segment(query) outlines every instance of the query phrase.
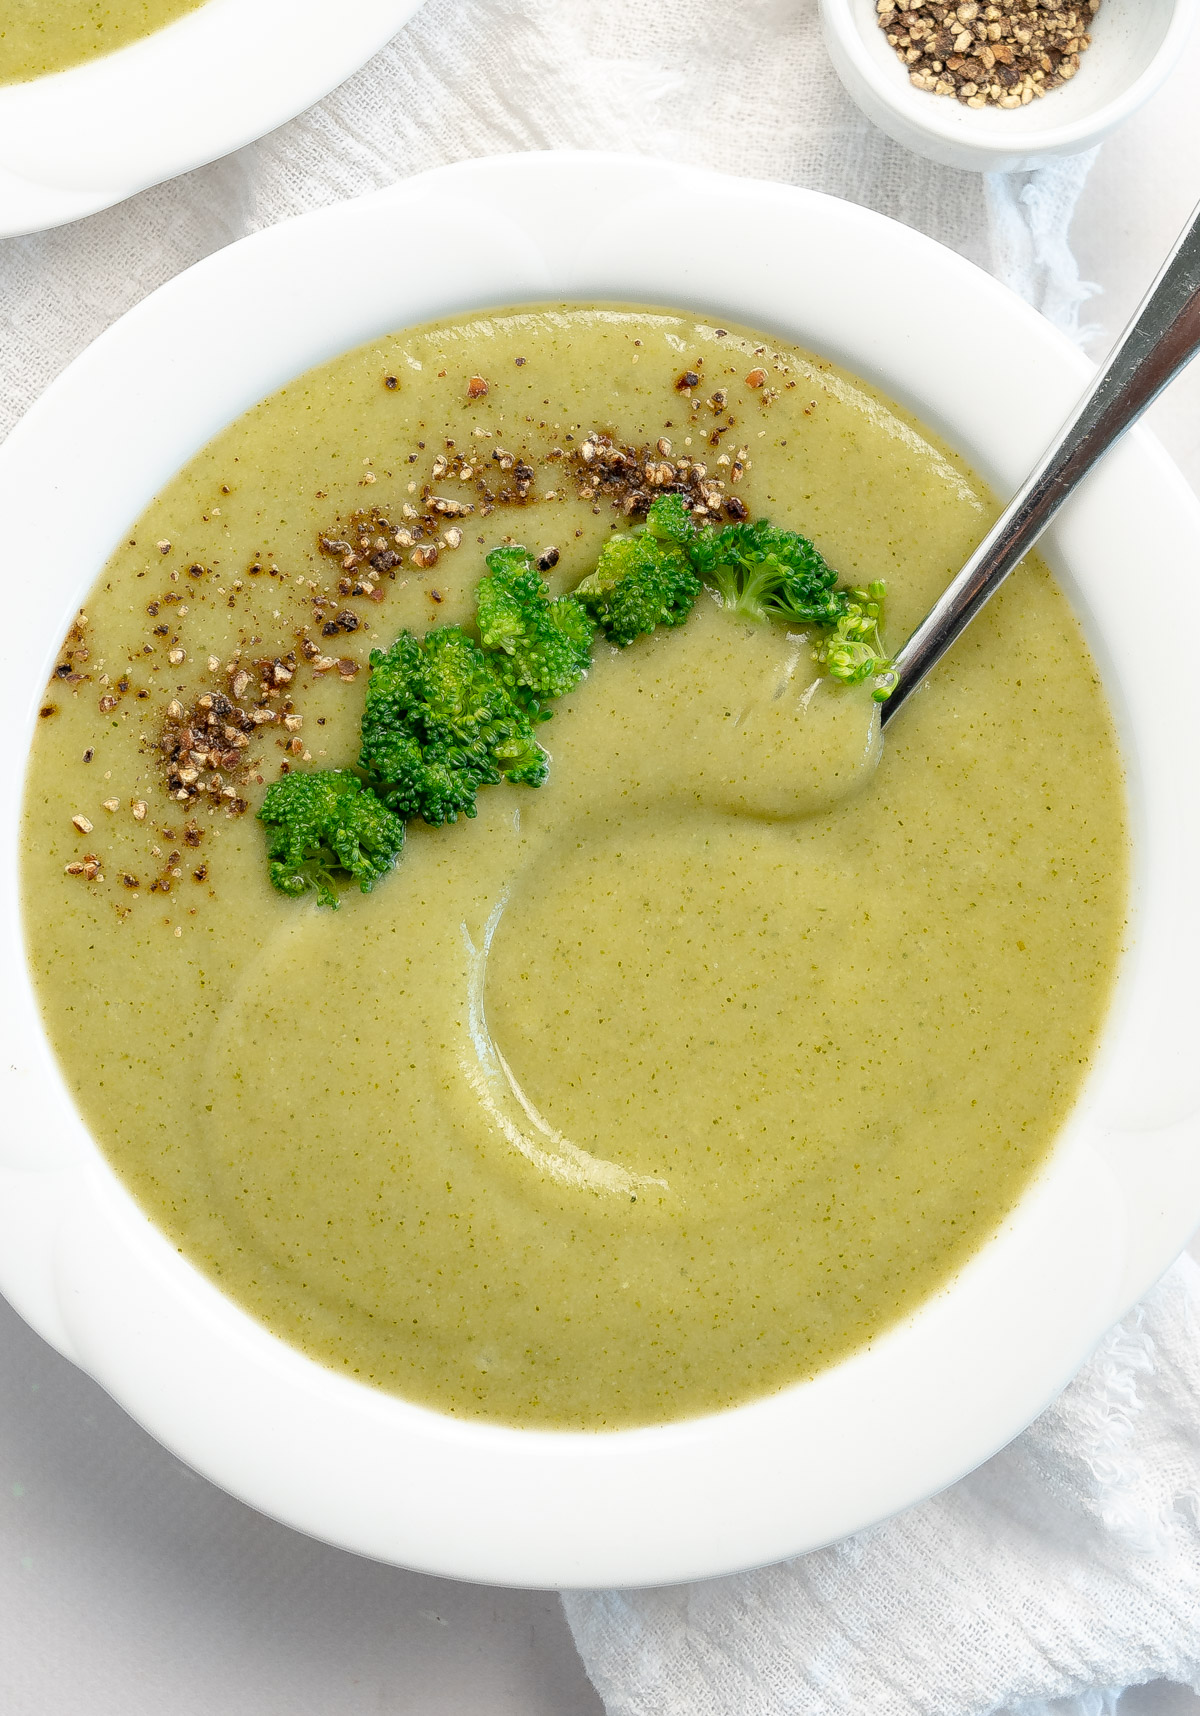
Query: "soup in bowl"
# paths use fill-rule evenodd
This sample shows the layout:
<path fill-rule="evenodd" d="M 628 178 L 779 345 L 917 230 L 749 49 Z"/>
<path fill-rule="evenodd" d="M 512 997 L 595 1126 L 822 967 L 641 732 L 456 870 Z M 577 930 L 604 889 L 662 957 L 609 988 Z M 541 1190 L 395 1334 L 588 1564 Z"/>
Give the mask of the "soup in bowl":
<path fill-rule="evenodd" d="M 989 424 L 955 434 L 952 388 L 920 395 L 921 341 L 909 331 L 885 358 L 846 289 L 871 244 L 892 247 L 897 268 L 994 295 L 1024 335 L 1027 314 L 936 246 L 826 200 L 680 173 L 677 194 L 796 229 L 829 260 L 822 290 L 785 312 L 786 260 L 753 290 L 694 267 L 669 296 L 645 215 L 613 189 L 632 168 L 552 159 L 464 168 L 388 194 L 391 223 L 455 206 L 438 265 L 407 294 L 374 280 L 352 306 L 318 269 L 285 327 L 271 327 L 269 282 L 287 253 L 324 255 L 329 237 L 302 221 L 192 271 L 207 310 L 161 379 L 180 432 L 87 519 L 100 553 L 80 573 L 36 699 L 23 840 L 27 959 L 65 1086 L 43 1056 L 36 1082 L 57 1123 L 21 1149 L 72 1189 L 69 1234 L 8 1290 L 166 1441 L 248 1499 L 338 1541 L 430 1569 L 533 1583 L 626 1583 L 719 1571 L 820 1543 L 947 1482 L 1019 1428 L 1187 1233 L 1196 1196 L 1171 1149 L 1193 1097 L 1153 951 L 1173 854 L 1154 787 L 1166 685 L 1122 666 L 1116 548 L 1096 533 L 1061 583 L 1031 563 L 879 743 L 887 659 L 988 524 L 995 502 L 971 466 L 1022 456 Z M 557 174 L 592 173 L 604 220 L 566 268 L 549 213 Z M 183 327 L 188 276 L 145 306 L 123 356 L 151 366 Z M 334 822 L 290 845 L 288 816 L 336 788 Z M 1182 1187 L 1169 1221 L 1140 1218 L 1123 1176 L 1157 1212 L 1163 1173 Z M 1195 520 L 1151 453 L 1134 448 L 1186 525 Z M 544 644 L 513 642 L 524 590 Z M 858 675 L 843 646 L 857 624 L 875 652 Z M 379 222 L 375 199 L 317 220 Z M 344 844 L 351 822 L 379 862 Z M 473 289 L 448 284 L 469 255 Z"/>

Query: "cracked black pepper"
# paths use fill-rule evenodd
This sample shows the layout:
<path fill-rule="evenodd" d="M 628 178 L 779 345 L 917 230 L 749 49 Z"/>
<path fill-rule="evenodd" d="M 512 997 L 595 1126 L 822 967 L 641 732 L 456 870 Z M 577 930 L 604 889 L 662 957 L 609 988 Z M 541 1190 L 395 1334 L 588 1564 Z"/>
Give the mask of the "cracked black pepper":
<path fill-rule="evenodd" d="M 1090 28 L 1101 0 L 1082 0 L 1076 5 L 1062 5 L 1059 0 L 1022 0 L 1018 3 L 981 4 L 974 0 L 956 6 L 932 1 L 908 7 L 895 0 L 877 0 L 876 9 L 880 26 L 906 67 L 914 87 L 939 95 L 952 97 L 972 109 L 992 105 L 1006 110 L 1025 106 L 1072 79 L 1079 70 L 1081 54 L 1091 45 Z"/>

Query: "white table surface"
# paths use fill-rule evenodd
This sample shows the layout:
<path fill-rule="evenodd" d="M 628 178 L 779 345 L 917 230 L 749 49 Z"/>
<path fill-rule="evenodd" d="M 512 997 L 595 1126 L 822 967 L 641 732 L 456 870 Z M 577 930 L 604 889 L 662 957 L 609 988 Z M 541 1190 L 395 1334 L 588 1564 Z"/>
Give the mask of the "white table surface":
<path fill-rule="evenodd" d="M 0 1709 L 4 1716 L 492 1716 L 595 1716 L 602 1709 L 582 1670 L 554 1596 L 459 1585 L 372 1564 L 306 1539 L 221 1494 L 165 1453 L 90 1381 L 47 1348 L 0 1300 Z M 1184 64 L 1155 102 L 1105 147 L 1082 199 L 1073 235 L 1084 276 L 1104 288 L 1084 313 L 1099 328 L 1091 348 L 1099 356 L 1119 329 L 1200 193 L 1200 42 L 1197 37 Z M 1200 368 L 1199 363 L 1154 410 L 1152 422 L 1193 482 L 1200 488 Z M 1127 1694 L 1120 1716 L 1200 1716 L 1200 1698 L 1160 1684 Z"/>

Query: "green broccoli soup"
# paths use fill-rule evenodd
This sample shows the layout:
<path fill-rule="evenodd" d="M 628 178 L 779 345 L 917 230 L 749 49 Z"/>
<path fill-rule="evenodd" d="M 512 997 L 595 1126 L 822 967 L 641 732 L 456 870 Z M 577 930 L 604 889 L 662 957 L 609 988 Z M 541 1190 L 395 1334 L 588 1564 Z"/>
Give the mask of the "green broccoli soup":
<path fill-rule="evenodd" d="M 720 1409 L 809 1377 L 869 1341 L 943 1285 L 1004 1221 L 1049 1150 L 1092 1057 L 1124 931 L 1128 846 L 1122 769 L 1098 672 L 1070 609 L 1044 566 L 1027 563 L 880 739 L 890 657 L 994 517 L 994 500 L 963 462 L 897 407 L 838 368 L 764 335 L 654 308 L 548 306 L 465 317 L 383 338 L 306 374 L 232 424 L 174 479 L 123 539 L 64 641 L 41 708 L 28 779 L 23 848 L 27 942 L 49 1034 L 87 1123 L 116 1171 L 177 1248 L 265 1326 L 329 1367 L 445 1412 L 521 1425 L 604 1428 L 661 1422 Z"/>
<path fill-rule="evenodd" d="M 24 82 L 91 60 L 147 36 L 203 4 L 205 0 L 0 0 L 0 84 Z"/>

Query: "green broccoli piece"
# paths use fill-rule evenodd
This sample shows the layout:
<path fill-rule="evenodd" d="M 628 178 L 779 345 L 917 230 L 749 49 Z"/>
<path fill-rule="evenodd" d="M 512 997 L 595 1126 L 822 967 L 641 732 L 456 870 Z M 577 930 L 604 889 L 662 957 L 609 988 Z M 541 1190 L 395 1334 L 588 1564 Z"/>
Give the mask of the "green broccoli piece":
<path fill-rule="evenodd" d="M 434 826 L 476 814 L 476 788 L 508 780 L 538 786 L 547 778 L 548 758 L 534 737 L 533 726 L 543 717 L 536 708 L 522 707 L 479 646 L 458 627 L 435 628 L 422 641 L 403 631 L 388 651 L 372 650 L 361 734 L 360 766 L 369 774 L 382 801 L 403 818 L 419 815 Z"/>
<path fill-rule="evenodd" d="M 405 840 L 404 824 L 355 775 L 338 770 L 290 773 L 269 786 L 257 816 L 267 825 L 269 879 L 277 890 L 296 897 L 314 890 L 319 904 L 335 908 L 340 904 L 332 880 L 340 874 L 355 879 L 364 894 L 394 865 Z"/>
<path fill-rule="evenodd" d="M 837 588 L 837 575 L 810 540 L 796 533 L 759 520 L 720 528 L 707 527 L 696 533 L 686 550 L 703 581 L 718 592 L 724 605 L 736 613 L 802 627 L 817 626 L 827 633 L 814 651 L 814 659 L 842 683 L 861 683 L 876 676 L 875 699 L 884 702 L 896 684 L 893 663 L 883 645 L 880 628 L 886 585 L 878 580 L 864 589 Z"/>
<path fill-rule="evenodd" d="M 896 679 L 893 661 L 884 648 L 880 631 L 886 587 L 884 581 L 874 581 L 865 588 L 846 591 L 846 609 L 830 633 L 813 652 L 815 660 L 826 668 L 831 677 L 848 684 L 861 683 L 872 677 L 878 678 L 873 694 L 876 701 L 885 701 L 895 687 Z"/>
<path fill-rule="evenodd" d="M 708 527 L 698 533 L 688 549 L 692 562 L 703 581 L 717 591 L 726 607 L 750 617 L 798 625 L 836 626 L 847 611 L 849 599 L 845 591 L 836 589 L 837 575 L 807 538 L 762 520 L 718 528 Z"/>
<path fill-rule="evenodd" d="M 576 587 L 575 596 L 586 606 L 609 639 L 622 648 L 661 625 L 675 627 L 687 620 L 702 587 L 683 544 L 690 543 L 694 527 L 681 496 L 658 497 L 649 510 L 646 529 L 613 537 L 604 546 L 595 570 Z"/>
<path fill-rule="evenodd" d="M 695 525 L 690 511 L 684 498 L 678 494 L 660 495 L 649 507 L 646 522 L 646 531 L 657 539 L 684 547 L 692 540 L 696 533 Z"/>
<path fill-rule="evenodd" d="M 546 584 L 524 547 L 500 547 L 487 555 L 488 572 L 477 588 L 477 623 L 484 651 L 496 653 L 498 670 L 516 698 L 540 702 L 561 697 L 574 688 L 588 668 L 595 628 L 582 604 L 573 595 L 552 599 Z"/>

